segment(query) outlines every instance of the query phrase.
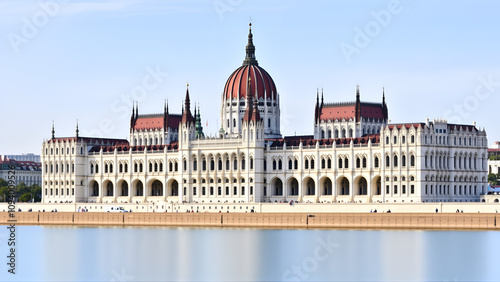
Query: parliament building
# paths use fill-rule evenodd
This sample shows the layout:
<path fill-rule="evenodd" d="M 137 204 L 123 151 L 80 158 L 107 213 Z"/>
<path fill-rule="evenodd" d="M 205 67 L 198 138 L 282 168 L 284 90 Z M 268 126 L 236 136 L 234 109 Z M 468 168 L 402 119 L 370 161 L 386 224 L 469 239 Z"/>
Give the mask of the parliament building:
<path fill-rule="evenodd" d="M 446 120 L 427 120 L 417 123 L 389 124 L 389 113 L 383 89 L 380 102 L 366 102 L 361 100 L 359 85 L 353 93 L 354 101 L 325 103 L 323 93 L 317 91 L 316 106 L 310 113 L 314 134 L 303 136 L 282 136 L 280 129 L 280 96 L 271 75 L 260 66 L 255 56 L 252 31 L 250 27 L 244 62 L 228 77 L 221 96 L 220 129 L 216 138 L 206 137 L 203 130 L 199 108 L 191 108 L 189 86 L 187 86 L 182 113 L 170 113 L 168 105 L 163 105 L 163 114 L 141 114 L 135 104 L 131 112 L 129 140 L 86 137 L 79 136 L 78 126 L 74 137 L 56 137 L 53 127 L 51 138 L 43 142 L 41 154 L 42 168 L 42 202 L 47 203 L 140 203 L 149 202 L 180 203 L 257 203 L 264 202 L 343 203 L 477 202 L 487 189 L 487 134 L 475 125 L 448 124 Z"/>

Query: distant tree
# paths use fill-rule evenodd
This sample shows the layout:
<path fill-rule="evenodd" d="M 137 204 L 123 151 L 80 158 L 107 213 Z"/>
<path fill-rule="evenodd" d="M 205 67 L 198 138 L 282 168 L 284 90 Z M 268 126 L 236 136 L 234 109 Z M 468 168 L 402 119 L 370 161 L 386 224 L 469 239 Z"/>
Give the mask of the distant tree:
<path fill-rule="evenodd" d="M 500 174 L 498 174 L 490 173 L 488 176 L 488 182 L 493 185 L 499 185 Z"/>
<path fill-rule="evenodd" d="M 1 186 L 0 189 L 0 201 L 2 202 L 6 202 L 8 195 L 8 187 L 6 186 Z"/>
<path fill-rule="evenodd" d="M 31 197 L 32 197 L 31 193 L 27 192 L 27 193 L 22 194 L 20 198 L 19 196 L 19 202 L 27 202 L 31 201 Z"/>
<path fill-rule="evenodd" d="M 6 187 L 8 186 L 8 182 L 2 178 L 0 178 L 0 188 L 2 187 Z"/>

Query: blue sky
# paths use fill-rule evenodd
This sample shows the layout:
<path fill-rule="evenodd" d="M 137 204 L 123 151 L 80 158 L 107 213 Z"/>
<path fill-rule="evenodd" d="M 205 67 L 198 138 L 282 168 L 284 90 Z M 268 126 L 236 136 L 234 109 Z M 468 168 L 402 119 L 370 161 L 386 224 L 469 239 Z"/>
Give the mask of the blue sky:
<path fill-rule="evenodd" d="M 475 120 L 480 128 L 486 127 L 490 144 L 500 139 L 500 126 L 496 118 L 500 91 L 500 38 L 498 34 L 500 1 L 323 1 L 177 0 L 173 1 L 141 0 L 118 1 L 62 0 L 23 1 L 5 0 L 0 3 L 0 85 L 2 121 L 0 125 L 0 154 L 39 153 L 44 138 L 50 138 L 52 119 L 56 126 L 56 136 L 75 136 L 75 120 L 79 120 L 81 135 L 127 138 L 129 133 L 130 104 L 133 99 L 140 100 L 139 109 L 141 114 L 162 112 L 164 99 L 168 99 L 170 111 L 180 113 L 187 81 L 190 85 L 191 101 L 200 104 L 205 133 L 214 134 L 220 126 L 221 95 L 227 78 L 243 62 L 250 16 L 252 20 L 256 55 L 260 65 L 268 71 L 274 79 L 281 97 L 282 134 L 312 134 L 316 88 L 323 88 L 326 102 L 354 100 L 356 83 L 360 85 L 362 100 L 379 102 L 385 86 L 390 119 L 395 123 L 424 121 L 428 118 L 447 118 L 449 122 L 470 124 Z"/>

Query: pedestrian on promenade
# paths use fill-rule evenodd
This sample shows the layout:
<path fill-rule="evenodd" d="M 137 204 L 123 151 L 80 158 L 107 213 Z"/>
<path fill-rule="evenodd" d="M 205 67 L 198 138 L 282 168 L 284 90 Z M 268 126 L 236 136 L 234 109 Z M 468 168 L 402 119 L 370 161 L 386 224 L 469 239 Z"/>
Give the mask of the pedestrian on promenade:
<path fill-rule="evenodd" d="M 438 212 L 438 208 L 437 207 L 435 211 L 436 211 L 437 214 Z"/>

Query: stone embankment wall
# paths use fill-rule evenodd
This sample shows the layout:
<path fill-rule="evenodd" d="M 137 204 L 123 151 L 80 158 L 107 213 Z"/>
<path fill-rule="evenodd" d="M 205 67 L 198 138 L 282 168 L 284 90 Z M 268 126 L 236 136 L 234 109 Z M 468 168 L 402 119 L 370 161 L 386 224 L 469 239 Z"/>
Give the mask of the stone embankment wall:
<path fill-rule="evenodd" d="M 162 227 L 175 226 L 198 227 L 240 227 L 263 228 L 354 228 L 371 229 L 450 229 L 473 230 L 499 230 L 497 223 L 498 214 L 472 213 L 460 213 L 456 214 L 446 213 L 433 214 L 429 213 L 406 213 L 402 214 L 392 213 L 287 213 L 153 213 L 112 213 L 96 212 L 92 213 L 58 212 L 15 212 L 16 224 L 31 225 L 63 225 L 86 226 L 158 226 Z M 11 224 L 8 212 L 0 212 L 0 224 Z"/>
<path fill-rule="evenodd" d="M 108 207 L 122 207 L 128 211 L 145 213 L 152 212 L 163 213 L 166 211 L 168 213 L 176 212 L 183 213 L 188 210 L 197 211 L 203 213 L 207 212 L 212 213 L 226 212 L 235 213 L 251 213 L 252 210 L 258 213 L 368 213 L 372 210 L 376 210 L 380 213 L 390 210 L 394 213 L 435 213 L 436 208 L 441 213 L 454 213 L 458 210 L 467 213 L 495 213 L 500 211 L 500 203 L 481 203 L 477 202 L 469 203 L 462 202 L 440 203 L 436 202 L 432 203 L 412 203 L 354 204 L 298 203 L 291 205 L 287 203 L 186 203 L 182 204 L 176 203 L 154 202 L 136 204 L 132 203 L 91 203 L 53 204 L 31 203 L 15 203 L 15 211 L 20 210 L 24 212 L 30 209 L 34 212 L 42 211 L 49 212 L 56 209 L 59 212 L 76 212 L 80 209 L 84 208 L 90 212 L 106 212 Z M 7 203 L 0 203 L 0 212 L 9 210 Z"/>

